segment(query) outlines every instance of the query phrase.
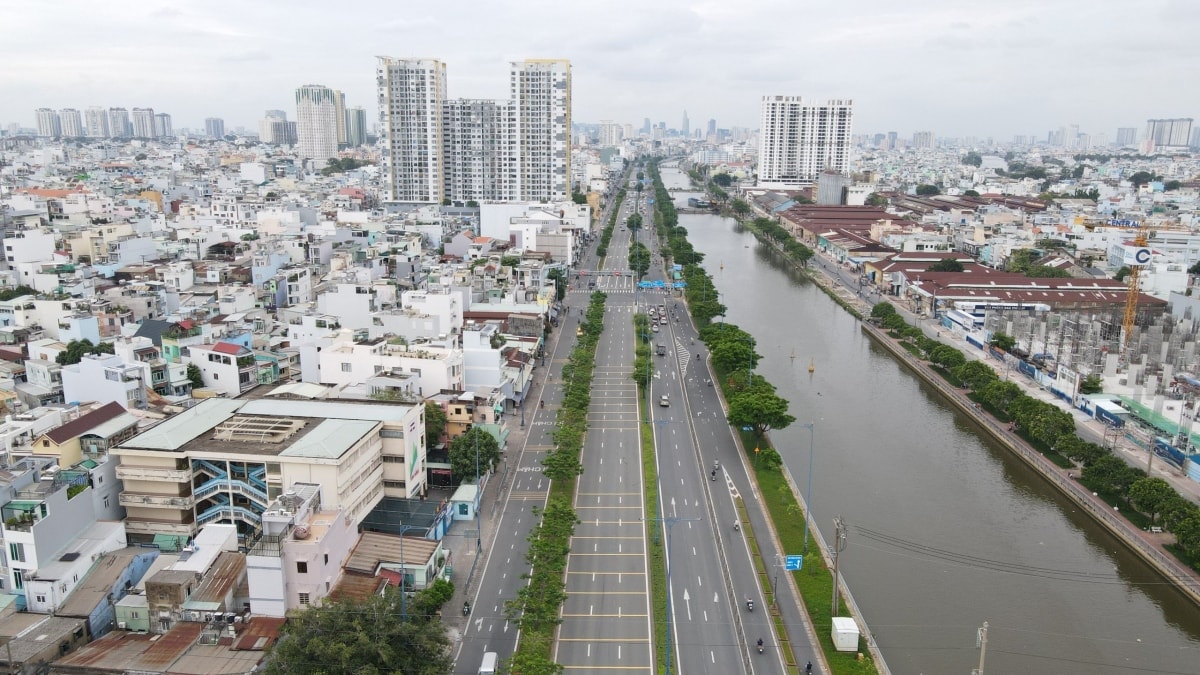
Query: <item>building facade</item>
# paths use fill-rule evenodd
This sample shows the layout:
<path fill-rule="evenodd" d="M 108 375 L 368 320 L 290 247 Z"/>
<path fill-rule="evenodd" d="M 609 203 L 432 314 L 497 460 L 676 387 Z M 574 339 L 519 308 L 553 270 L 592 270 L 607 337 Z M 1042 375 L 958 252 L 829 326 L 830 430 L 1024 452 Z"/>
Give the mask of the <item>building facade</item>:
<path fill-rule="evenodd" d="M 558 59 L 533 59 L 511 63 L 510 78 L 510 99 L 516 111 L 516 145 L 519 185 L 513 199 L 535 201 L 560 201 L 570 198 L 571 118 L 571 69 L 569 61 Z"/>
<path fill-rule="evenodd" d="M 62 136 L 62 128 L 58 112 L 49 108 L 40 108 L 36 110 L 36 119 L 38 136 L 46 138 L 58 138 Z"/>
<path fill-rule="evenodd" d="M 444 185 L 446 197 L 454 201 L 487 201 L 508 199 L 513 193 L 516 182 L 516 167 L 510 150 L 512 137 L 509 130 L 514 123 L 513 107 L 505 102 L 483 99 L 452 99 L 444 103 L 442 117 L 445 178 Z"/>
<path fill-rule="evenodd" d="M 830 100 L 822 104 L 807 103 L 801 96 L 768 95 L 762 97 L 760 127 L 758 181 L 760 187 L 779 189 L 793 189 L 812 185 L 824 169 L 845 172 L 850 148 L 852 124 L 852 101 L 848 99 Z"/>
<path fill-rule="evenodd" d="M 132 120 L 132 135 L 136 138 L 152 138 L 156 137 L 154 126 L 155 111 L 151 108 L 134 108 L 131 114 Z"/>
<path fill-rule="evenodd" d="M 86 134 L 81 115 L 77 109 L 69 108 L 59 110 L 59 118 L 61 126 L 62 136 L 70 138 L 75 138 L 84 137 Z"/>
<path fill-rule="evenodd" d="M 376 76 L 379 111 L 379 128 L 384 140 L 384 151 L 389 197 L 392 201 L 415 203 L 440 203 L 444 197 L 444 170 L 442 164 L 442 108 L 446 98 L 446 65 L 439 60 L 378 57 Z"/>
<path fill-rule="evenodd" d="M 225 127 L 224 120 L 221 118 L 210 117 L 205 119 L 205 125 L 206 135 L 210 138 L 218 139 L 224 137 L 225 133 Z"/>
<path fill-rule="evenodd" d="M 346 110 L 346 144 L 350 147 L 358 147 L 367 144 L 367 119 L 366 110 L 362 107 L 353 107 Z"/>
<path fill-rule="evenodd" d="M 296 90 L 297 128 L 297 150 L 300 157 L 314 160 L 318 168 L 324 167 L 329 159 L 336 158 L 338 142 L 337 121 L 337 100 L 340 93 L 321 85 L 304 85 Z"/>

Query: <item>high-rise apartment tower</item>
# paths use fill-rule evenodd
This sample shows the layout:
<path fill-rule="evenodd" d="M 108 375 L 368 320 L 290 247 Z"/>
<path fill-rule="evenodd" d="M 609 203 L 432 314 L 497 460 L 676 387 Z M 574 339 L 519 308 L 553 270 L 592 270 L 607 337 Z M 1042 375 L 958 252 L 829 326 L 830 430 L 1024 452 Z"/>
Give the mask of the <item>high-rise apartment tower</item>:
<path fill-rule="evenodd" d="M 759 186 L 781 189 L 796 188 L 812 185 L 824 169 L 845 172 L 849 155 L 852 124 L 852 100 L 830 100 L 822 104 L 806 103 L 801 96 L 769 95 L 762 97 L 760 127 L 758 181 Z"/>

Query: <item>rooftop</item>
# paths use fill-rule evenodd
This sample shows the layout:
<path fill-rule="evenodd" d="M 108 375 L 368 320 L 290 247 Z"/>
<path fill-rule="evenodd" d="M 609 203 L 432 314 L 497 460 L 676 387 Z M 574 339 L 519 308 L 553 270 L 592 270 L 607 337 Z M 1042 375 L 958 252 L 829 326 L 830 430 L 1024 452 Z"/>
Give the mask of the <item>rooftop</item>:
<path fill-rule="evenodd" d="M 114 585 L 125 570 L 139 556 L 156 554 L 156 550 L 149 548 L 128 547 L 106 554 L 97 561 L 83 580 L 58 609 L 58 614 L 83 618 L 87 618 L 111 593 Z"/>
<path fill-rule="evenodd" d="M 345 571 L 374 575 L 380 564 L 387 563 L 402 564 L 406 566 L 425 566 L 439 546 L 439 542 L 415 537 L 405 537 L 375 532 L 364 532 L 345 566 Z"/>

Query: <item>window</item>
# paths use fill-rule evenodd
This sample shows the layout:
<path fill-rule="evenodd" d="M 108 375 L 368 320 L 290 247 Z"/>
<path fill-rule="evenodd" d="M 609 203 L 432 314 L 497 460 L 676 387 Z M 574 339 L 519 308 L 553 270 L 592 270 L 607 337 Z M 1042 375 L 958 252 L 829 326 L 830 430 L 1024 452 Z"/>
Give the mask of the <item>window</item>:
<path fill-rule="evenodd" d="M 25 562 L 24 545 L 20 543 L 9 543 L 9 560 L 13 562 Z M 17 579 L 20 579 L 19 574 L 18 575 Z"/>
<path fill-rule="evenodd" d="M 352 364 L 348 362 L 342 362 L 341 365 L 341 372 L 352 372 Z"/>
<path fill-rule="evenodd" d="M 308 570 L 307 561 L 298 561 L 296 565 L 297 567 L 297 573 L 302 574 L 307 574 Z"/>
<path fill-rule="evenodd" d="M 35 596 L 36 602 L 41 603 L 45 603 L 46 599 L 45 595 L 39 594 Z"/>
<path fill-rule="evenodd" d="M 110 506 L 110 501 L 108 496 L 106 495 L 103 499 L 103 507 L 105 508 L 109 508 Z"/>
<path fill-rule="evenodd" d="M 305 606 L 309 605 L 310 601 L 310 593 L 299 593 L 299 604 Z"/>
<path fill-rule="evenodd" d="M 324 555 L 324 564 L 327 565 L 328 565 L 329 561 L 329 557 L 327 553 L 325 554 Z"/>

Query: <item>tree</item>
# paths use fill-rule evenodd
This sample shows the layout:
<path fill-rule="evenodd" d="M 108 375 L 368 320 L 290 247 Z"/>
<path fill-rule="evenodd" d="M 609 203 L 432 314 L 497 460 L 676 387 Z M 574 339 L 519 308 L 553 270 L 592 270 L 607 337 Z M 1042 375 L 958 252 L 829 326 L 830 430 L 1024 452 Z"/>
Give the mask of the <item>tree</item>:
<path fill-rule="evenodd" d="M 186 375 L 195 390 L 204 387 L 202 373 L 199 367 L 193 363 L 189 363 L 187 367 Z"/>
<path fill-rule="evenodd" d="M 1002 332 L 995 332 L 988 343 L 1006 352 L 1010 352 L 1016 345 L 1016 340 L 1014 337 Z"/>
<path fill-rule="evenodd" d="M 917 186 L 916 193 L 919 196 L 931 196 L 940 194 L 940 189 L 938 186 L 929 184 L 922 184 Z"/>
<path fill-rule="evenodd" d="M 1132 271 L 1129 266 L 1123 266 L 1118 269 L 1114 276 L 1117 281 L 1124 281 L 1126 277 L 1130 275 Z"/>
<path fill-rule="evenodd" d="M 962 272 L 964 268 L 963 264 L 958 260 L 951 258 L 945 258 L 930 265 L 927 271 L 936 272 Z"/>
<path fill-rule="evenodd" d="M 641 215 L 635 212 L 626 219 L 626 226 L 631 230 L 637 230 L 641 228 L 643 224 L 643 219 Z"/>
<path fill-rule="evenodd" d="M 755 366 L 759 355 L 755 353 L 751 342 L 735 340 L 721 340 L 710 347 L 712 362 L 723 372 L 733 372 L 749 370 Z"/>
<path fill-rule="evenodd" d="M 980 197 L 980 193 L 973 189 L 969 189 L 964 191 L 963 195 L 969 197 L 973 197 L 977 198 Z"/>
<path fill-rule="evenodd" d="M 1155 522 L 1165 506 L 1177 495 L 1171 485 L 1161 478 L 1153 477 L 1143 477 L 1133 482 L 1129 489 L 1129 500 L 1137 509 L 1150 517 L 1152 522 Z"/>
<path fill-rule="evenodd" d="M 966 156 L 961 160 L 963 164 L 979 167 L 982 163 L 982 156 L 978 153 L 974 151 L 969 151 Z"/>
<path fill-rule="evenodd" d="M 449 453 L 452 475 L 461 480 L 469 478 L 473 479 L 476 474 L 476 443 L 478 443 L 478 470 L 481 475 L 492 469 L 499 460 L 499 445 L 494 436 L 483 429 L 478 427 L 472 427 L 469 431 L 453 439 L 450 444 Z"/>
<path fill-rule="evenodd" d="M 342 600 L 311 607 L 288 618 L 270 652 L 263 671 L 269 675 L 304 673 L 313 675 L 407 673 L 430 675 L 450 674 L 453 668 L 451 645 L 445 624 L 435 618 L 437 599 L 445 595 L 444 589 L 432 588 L 418 593 L 401 612 L 401 594 L 395 591 L 370 596 L 362 601 Z"/>
<path fill-rule="evenodd" d="M 872 317 L 882 319 L 897 313 L 895 308 L 890 302 L 885 301 L 875 304 L 872 308 L 871 315 Z"/>
<path fill-rule="evenodd" d="M 1079 394 L 1089 394 L 1100 393 L 1103 389 L 1103 382 L 1100 374 L 1089 374 L 1080 382 L 1079 389 Z"/>
<path fill-rule="evenodd" d="M 1177 180 L 1172 180 L 1164 183 L 1164 192 L 1169 192 L 1179 190 L 1182 186 L 1181 181 Z"/>
<path fill-rule="evenodd" d="M 727 173 L 717 173 L 712 178 L 712 182 L 723 188 L 729 187 L 733 182 L 733 177 Z"/>
<path fill-rule="evenodd" d="M 445 412 L 441 406 L 431 401 L 426 403 L 425 408 L 425 425 L 426 447 L 427 450 L 431 449 L 440 443 L 445 433 L 448 419 Z"/>
<path fill-rule="evenodd" d="M 85 355 L 92 354 L 114 354 L 114 346 L 110 343 L 101 343 L 95 346 L 90 340 L 86 339 L 80 340 L 73 340 L 68 343 L 66 350 L 57 354 L 56 361 L 59 365 L 69 365 L 79 363 Z"/>
<path fill-rule="evenodd" d="M 572 191 L 572 201 L 576 204 L 582 205 L 587 203 L 587 198 L 585 194 L 577 191 Z"/>
<path fill-rule="evenodd" d="M 773 391 L 752 387 L 731 396 L 729 403 L 728 422 L 735 427 L 751 427 L 755 436 L 761 438 L 770 430 L 785 428 L 795 421 L 794 417 L 787 412 L 788 402 L 776 395 Z"/>
<path fill-rule="evenodd" d="M 564 271 L 558 268 L 550 270 L 547 275 L 548 279 L 553 281 L 555 285 L 555 296 L 556 300 L 561 302 L 565 297 L 567 289 L 567 280 Z"/>
<path fill-rule="evenodd" d="M 998 377 L 992 368 L 982 361 L 970 360 L 952 369 L 953 375 L 966 386 L 973 390 L 979 390 L 991 382 L 996 381 Z"/>
<path fill-rule="evenodd" d="M 1132 185 L 1136 188 L 1153 181 L 1161 180 L 1161 176 L 1157 176 L 1150 172 L 1144 171 L 1139 171 L 1130 176 L 1129 180 Z"/>
<path fill-rule="evenodd" d="M 142 161 L 146 159 L 147 157 L 146 153 L 137 153 L 134 158 L 137 161 Z"/>
<path fill-rule="evenodd" d="M 651 253 L 647 247 L 640 242 L 634 242 L 629 249 L 628 258 L 629 269 L 639 277 L 643 276 L 648 272 L 651 262 Z"/>
<path fill-rule="evenodd" d="M 878 193 L 873 192 L 867 196 L 865 203 L 867 206 L 880 207 L 885 207 L 889 204 L 887 197 L 884 196 Z"/>
<path fill-rule="evenodd" d="M 739 199 L 734 199 L 730 205 L 731 210 L 737 215 L 743 217 L 751 213 L 751 208 L 749 204 L 743 200 Z"/>
<path fill-rule="evenodd" d="M 1200 261 L 1191 266 L 1188 270 L 1188 274 L 1195 275 L 1200 275 Z"/>
<path fill-rule="evenodd" d="M 1135 469 L 1116 456 L 1109 454 L 1097 459 L 1083 469 L 1081 477 L 1099 490 L 1110 491 L 1125 499 L 1130 485 L 1145 474 L 1139 470 Z"/>

